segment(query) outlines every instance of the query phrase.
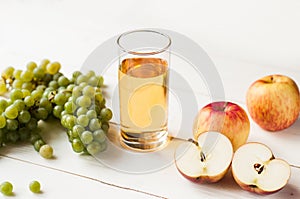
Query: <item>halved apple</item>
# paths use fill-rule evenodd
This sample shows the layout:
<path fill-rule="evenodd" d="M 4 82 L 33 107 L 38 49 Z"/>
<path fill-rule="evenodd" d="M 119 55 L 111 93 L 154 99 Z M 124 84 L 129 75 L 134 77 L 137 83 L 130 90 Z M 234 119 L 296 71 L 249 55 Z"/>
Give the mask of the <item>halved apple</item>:
<path fill-rule="evenodd" d="M 176 149 L 175 154 L 175 163 L 178 171 L 186 178 L 194 182 L 201 183 L 211 183 L 216 182 L 223 178 L 227 171 L 230 166 L 233 155 L 233 149 L 232 145 L 230 141 L 227 137 L 222 134 L 218 132 L 205 132 L 198 137 L 198 142 L 187 142 L 182 144 Z"/>
<path fill-rule="evenodd" d="M 232 162 L 232 173 L 235 180 L 239 185 L 242 189 L 260 194 L 269 194 L 274 193 L 280 190 L 287 184 L 290 177 L 291 173 L 290 165 L 285 161 L 281 159 L 276 159 L 273 154 L 270 148 L 265 145 L 261 143 L 252 142 L 244 145 L 239 148 L 235 153 Z"/>

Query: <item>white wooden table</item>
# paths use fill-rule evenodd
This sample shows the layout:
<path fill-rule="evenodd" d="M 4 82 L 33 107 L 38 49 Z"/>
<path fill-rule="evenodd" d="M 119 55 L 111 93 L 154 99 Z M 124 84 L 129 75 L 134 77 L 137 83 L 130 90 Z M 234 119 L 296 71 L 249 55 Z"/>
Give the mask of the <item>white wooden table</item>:
<path fill-rule="evenodd" d="M 203 47 L 214 62 L 223 82 L 226 99 L 237 103 L 246 109 L 245 96 L 247 89 L 253 81 L 265 75 L 279 73 L 292 77 L 300 85 L 299 35 L 300 5 L 298 1 L 239 1 L 235 0 L 225 1 L 192 1 L 188 2 L 160 1 L 95 1 L 89 0 L 84 2 L 67 0 L 42 1 L 2 0 L 0 4 L 0 70 L 10 65 L 21 68 L 29 61 L 39 61 L 44 58 L 60 61 L 63 65 L 62 72 L 69 76 L 74 69 L 80 69 L 82 63 L 95 48 L 110 37 L 128 30 L 145 27 L 152 27 L 170 29 L 186 35 Z M 51 121 L 41 125 L 44 130 L 43 135 L 46 141 L 54 147 L 55 159 L 49 160 L 43 159 L 36 153 L 31 145 L 8 146 L 0 149 L 0 181 L 11 181 L 14 186 L 14 198 L 94 198 L 98 197 L 111 198 L 121 197 L 126 198 L 260 198 L 260 196 L 243 191 L 233 180 L 230 171 L 223 180 L 216 184 L 200 185 L 189 182 L 180 175 L 172 162 L 166 167 L 153 172 L 134 174 L 118 171 L 103 164 L 91 156 L 80 156 L 72 151 L 63 128 Z M 276 157 L 281 157 L 293 165 L 300 165 L 300 119 L 289 129 L 276 133 L 270 133 L 261 129 L 251 119 L 251 132 L 248 141 L 258 141 L 267 144 L 273 151 Z M 292 174 L 288 185 L 278 193 L 263 198 L 300 198 L 300 169 L 292 166 Z M 198 101 L 196 111 L 209 102 L 209 97 L 200 89 L 195 91 Z M 28 189 L 29 182 L 35 179 L 39 180 L 42 185 L 42 194 L 32 194 Z M 108 87 L 115 83 L 116 74 L 109 74 L 104 77 Z M 128 165 L 133 164 L 125 158 L 116 159 L 116 165 Z M 185 121 L 192 121 L 195 116 L 191 114 Z M 175 144 L 169 146 L 170 151 L 174 150 Z M 176 115 L 170 115 L 171 120 Z M 192 129 L 186 128 L 187 133 Z"/>

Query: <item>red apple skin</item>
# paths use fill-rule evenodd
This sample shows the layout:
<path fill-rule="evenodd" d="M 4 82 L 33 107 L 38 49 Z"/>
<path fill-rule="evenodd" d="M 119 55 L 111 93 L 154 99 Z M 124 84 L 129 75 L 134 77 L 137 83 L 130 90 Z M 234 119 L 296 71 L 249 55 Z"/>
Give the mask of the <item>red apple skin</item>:
<path fill-rule="evenodd" d="M 195 120 L 194 127 L 194 139 L 197 140 L 200 134 L 209 131 L 216 131 L 221 133 L 225 135 L 231 142 L 233 146 L 233 151 L 236 151 L 241 145 L 245 144 L 248 138 L 250 130 L 250 124 L 249 119 L 246 113 L 243 108 L 236 104 L 231 102 L 219 101 L 221 102 L 213 102 L 203 107 L 199 112 Z"/>
<path fill-rule="evenodd" d="M 202 184 L 215 183 L 221 180 L 225 175 L 228 171 L 230 166 L 223 172 L 216 176 L 209 176 L 205 175 L 207 176 L 202 175 L 204 176 L 192 177 L 187 175 L 182 172 L 181 171 L 177 166 L 176 164 L 177 169 L 182 176 L 194 183 Z"/>
<path fill-rule="evenodd" d="M 298 118 L 300 110 L 300 99 L 299 90 L 297 84 L 290 78 L 286 76 L 282 75 L 269 75 L 258 80 L 253 83 L 249 88 L 247 92 L 246 98 L 246 102 L 249 113 L 252 118 L 260 127 L 264 129 L 272 132 L 282 130 L 287 128 L 293 124 Z"/>

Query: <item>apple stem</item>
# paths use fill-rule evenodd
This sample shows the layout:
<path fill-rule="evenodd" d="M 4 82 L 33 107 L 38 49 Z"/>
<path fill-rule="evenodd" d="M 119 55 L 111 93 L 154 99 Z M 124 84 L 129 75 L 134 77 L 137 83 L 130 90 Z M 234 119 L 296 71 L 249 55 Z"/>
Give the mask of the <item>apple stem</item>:
<path fill-rule="evenodd" d="M 254 169 L 256 170 L 258 174 L 261 174 L 262 173 L 264 169 L 264 165 L 259 163 L 255 163 L 254 165 Z"/>

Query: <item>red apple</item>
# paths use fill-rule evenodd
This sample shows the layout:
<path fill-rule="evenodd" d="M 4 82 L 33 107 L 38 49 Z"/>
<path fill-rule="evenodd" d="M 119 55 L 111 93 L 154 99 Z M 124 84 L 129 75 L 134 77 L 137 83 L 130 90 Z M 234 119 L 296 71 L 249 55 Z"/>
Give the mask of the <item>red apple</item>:
<path fill-rule="evenodd" d="M 297 84 L 290 78 L 286 76 L 282 75 L 269 75 L 258 80 L 253 83 L 248 90 L 246 98 L 247 102 L 247 107 L 250 115 L 255 122 L 262 128 L 269 131 L 278 131 L 287 128 L 293 124 L 297 119 L 299 115 L 300 107 L 300 99 L 299 90 Z"/>
<path fill-rule="evenodd" d="M 242 145 L 247 141 L 249 135 L 250 129 L 250 124 L 249 119 L 246 113 L 243 108 L 236 104 L 231 102 L 219 101 L 221 102 L 213 102 L 207 105 L 200 110 L 195 120 L 194 125 L 194 139 L 197 140 L 200 134 L 209 131 L 215 131 L 220 132 L 229 138 L 233 146 L 233 150 L 235 151 Z"/>

